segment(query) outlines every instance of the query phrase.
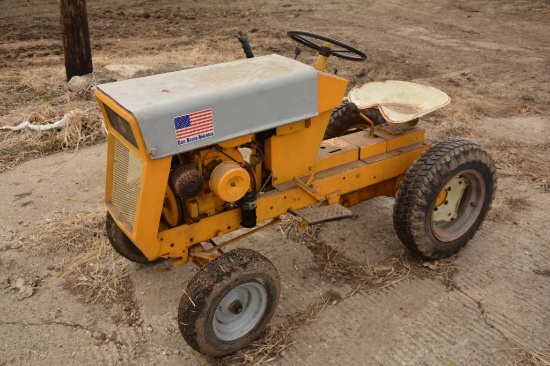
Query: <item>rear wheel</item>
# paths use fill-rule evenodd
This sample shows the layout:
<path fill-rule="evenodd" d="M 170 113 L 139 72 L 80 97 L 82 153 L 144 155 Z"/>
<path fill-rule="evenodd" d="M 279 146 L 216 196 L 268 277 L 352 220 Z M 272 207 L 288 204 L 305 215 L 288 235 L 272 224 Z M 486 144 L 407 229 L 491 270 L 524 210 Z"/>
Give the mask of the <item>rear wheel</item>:
<path fill-rule="evenodd" d="M 119 254 L 130 261 L 142 264 L 149 264 L 154 262 L 149 261 L 145 256 L 133 243 L 118 226 L 112 217 L 110 213 L 107 213 L 106 220 L 106 233 L 109 240 L 114 250 Z"/>
<path fill-rule="evenodd" d="M 359 110 L 357 106 L 353 103 L 344 102 L 342 105 L 334 109 L 331 115 L 330 120 L 324 135 L 324 140 L 341 136 L 369 128 L 369 124 L 358 114 L 360 112 L 367 116 L 375 125 L 380 125 L 386 123 L 386 122 L 380 112 L 375 108 L 371 108 L 364 110 Z"/>
<path fill-rule="evenodd" d="M 269 260 L 255 251 L 247 249 L 236 249 L 210 262 L 197 273 L 189 283 L 181 299 L 178 314 L 179 327 L 184 338 L 191 347 L 207 356 L 218 357 L 232 353 L 247 345 L 258 337 L 263 331 L 275 312 L 280 294 L 280 281 L 276 269 Z"/>
<path fill-rule="evenodd" d="M 484 219 L 492 201 L 496 187 L 496 170 L 492 158 L 476 144 L 465 140 L 449 140 L 437 144 L 421 156 L 407 172 L 398 192 L 394 208 L 394 227 L 399 238 L 411 251 L 427 259 L 445 258 L 457 252 L 472 238 Z"/>

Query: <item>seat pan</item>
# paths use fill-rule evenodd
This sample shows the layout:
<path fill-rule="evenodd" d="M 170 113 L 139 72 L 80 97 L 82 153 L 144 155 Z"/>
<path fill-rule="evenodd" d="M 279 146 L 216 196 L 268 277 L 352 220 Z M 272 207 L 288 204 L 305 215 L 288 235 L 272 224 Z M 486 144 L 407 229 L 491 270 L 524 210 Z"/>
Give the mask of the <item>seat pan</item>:
<path fill-rule="evenodd" d="M 387 81 L 367 83 L 353 88 L 348 95 L 348 100 L 357 105 L 359 109 L 378 108 L 383 116 L 388 122 L 395 123 L 405 123 L 420 117 L 446 105 L 450 102 L 450 97 L 445 93 L 435 88 L 425 85 L 402 81 L 388 80 Z"/>

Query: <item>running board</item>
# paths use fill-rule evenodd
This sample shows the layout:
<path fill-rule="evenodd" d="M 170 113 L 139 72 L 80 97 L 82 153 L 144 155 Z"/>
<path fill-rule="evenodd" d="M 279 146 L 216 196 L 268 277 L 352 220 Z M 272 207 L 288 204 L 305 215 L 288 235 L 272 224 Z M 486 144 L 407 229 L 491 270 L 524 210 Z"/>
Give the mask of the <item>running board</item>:
<path fill-rule="evenodd" d="M 295 216 L 299 217 L 303 220 L 300 224 L 300 227 L 305 228 L 309 225 L 317 224 L 349 218 L 356 218 L 357 216 L 349 209 L 339 204 L 331 204 L 333 205 L 319 206 L 311 206 L 297 210 L 289 210 L 289 212 Z"/>

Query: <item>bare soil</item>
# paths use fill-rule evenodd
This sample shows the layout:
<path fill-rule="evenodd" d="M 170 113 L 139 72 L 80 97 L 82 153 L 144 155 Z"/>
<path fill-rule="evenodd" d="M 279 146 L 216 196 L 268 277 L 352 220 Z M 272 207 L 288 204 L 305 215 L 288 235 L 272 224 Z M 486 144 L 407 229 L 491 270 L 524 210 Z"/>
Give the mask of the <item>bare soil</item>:
<path fill-rule="evenodd" d="M 489 217 L 475 239 L 455 257 L 442 261 L 425 263 L 407 254 L 397 238 L 391 221 L 393 198 L 378 198 L 353 207 L 359 219 L 326 224 L 312 232 L 298 232 L 291 221 L 251 236 L 238 245 L 258 250 L 275 264 L 282 281 L 282 297 L 272 326 L 257 343 L 233 356 L 215 361 L 206 359 L 187 346 L 178 330 L 177 309 L 183 288 L 195 272 L 191 266 L 175 267 L 166 261 L 150 266 L 135 265 L 114 255 L 104 237 L 102 204 L 105 163 L 104 135 L 100 116 L 89 89 L 69 93 L 65 79 L 57 3 L 51 0 L 0 0 L 0 127 L 27 121 L 38 124 L 52 123 L 73 110 L 74 114 L 68 127 L 50 132 L 0 130 L 0 364 L 237 364 L 267 362 L 284 365 L 351 364 L 489 364 L 550 365 L 550 242 L 548 238 L 550 174 L 550 0 L 326 1 L 141 1 L 99 0 L 87 3 L 96 83 L 120 79 L 104 67 L 115 64 L 138 64 L 155 73 L 244 58 L 235 36 L 239 30 L 247 33 L 256 56 L 273 53 L 293 57 L 295 45 L 285 34 L 290 29 L 308 30 L 343 40 L 365 51 L 369 57 L 363 64 L 330 58 L 329 70 L 349 79 L 351 86 L 374 80 L 397 79 L 429 84 L 450 94 L 451 105 L 424 118 L 422 124 L 434 140 L 450 137 L 469 138 L 481 144 L 496 159 L 499 179 L 497 195 Z M 311 65 L 315 54 L 305 49 L 298 59 Z"/>

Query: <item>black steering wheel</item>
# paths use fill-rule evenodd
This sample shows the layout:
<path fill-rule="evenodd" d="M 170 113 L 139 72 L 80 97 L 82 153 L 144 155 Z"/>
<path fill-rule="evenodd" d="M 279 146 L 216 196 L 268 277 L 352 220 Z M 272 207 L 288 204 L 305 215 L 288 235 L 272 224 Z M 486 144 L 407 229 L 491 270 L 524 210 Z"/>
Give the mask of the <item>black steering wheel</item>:
<path fill-rule="evenodd" d="M 367 59 L 367 55 L 359 50 L 345 43 L 325 36 L 305 31 L 294 30 L 287 32 L 288 36 L 295 41 L 315 50 L 319 51 L 320 55 L 326 56 L 333 55 L 339 58 L 355 61 L 362 61 Z M 343 49 L 334 49 L 325 47 L 317 44 L 306 38 L 324 41 Z"/>

